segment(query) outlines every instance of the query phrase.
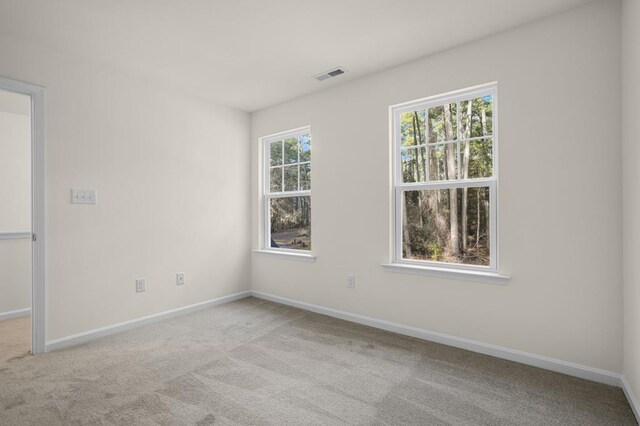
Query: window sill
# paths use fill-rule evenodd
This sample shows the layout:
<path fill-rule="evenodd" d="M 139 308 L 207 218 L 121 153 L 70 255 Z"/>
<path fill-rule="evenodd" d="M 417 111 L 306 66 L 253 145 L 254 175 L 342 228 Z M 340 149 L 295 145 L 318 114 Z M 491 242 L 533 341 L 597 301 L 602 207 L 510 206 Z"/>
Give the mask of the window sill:
<path fill-rule="evenodd" d="M 401 273 L 428 276 L 432 276 L 441 278 L 466 281 L 486 283 L 493 284 L 506 285 L 510 279 L 510 276 L 501 274 L 496 272 L 480 271 L 444 268 L 429 266 L 394 263 L 380 265 L 387 271 L 394 273 Z"/>
<path fill-rule="evenodd" d="M 289 252 L 270 250 L 266 250 L 262 249 L 260 250 L 252 250 L 253 253 L 270 256 L 279 257 L 287 259 L 302 261 L 307 262 L 316 262 L 316 256 L 312 254 L 302 253 Z"/>

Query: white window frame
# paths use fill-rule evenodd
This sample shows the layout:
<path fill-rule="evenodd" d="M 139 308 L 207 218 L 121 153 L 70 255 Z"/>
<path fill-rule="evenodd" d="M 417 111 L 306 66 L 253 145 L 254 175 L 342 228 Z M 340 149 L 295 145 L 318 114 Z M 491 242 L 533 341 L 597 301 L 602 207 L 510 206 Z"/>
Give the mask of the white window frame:
<path fill-rule="evenodd" d="M 260 138 L 262 149 L 262 226 L 263 229 L 262 238 L 261 251 L 305 257 L 316 259 L 312 252 L 314 246 L 312 242 L 312 250 L 306 250 L 279 248 L 271 247 L 271 231 L 270 227 L 271 221 L 270 199 L 307 196 L 311 197 L 311 190 L 283 191 L 274 193 L 270 191 L 270 172 L 271 168 L 270 161 L 270 144 L 277 141 L 284 140 L 288 138 L 296 138 L 302 135 L 309 134 L 311 138 L 311 153 L 309 162 L 300 162 L 300 154 L 298 150 L 298 184 L 300 181 L 300 164 L 308 164 L 312 165 L 313 153 L 313 138 L 310 126 L 298 128 L 270 135 Z M 284 157 L 282 165 L 273 167 L 284 167 Z M 313 239 L 313 231 L 311 228 L 311 236 Z M 310 174 L 313 175 L 313 167 Z M 283 186 L 284 184 L 284 175 L 283 177 Z"/>
<path fill-rule="evenodd" d="M 495 276 L 501 280 L 509 278 L 498 273 L 498 114 L 498 103 L 497 82 L 491 83 L 398 104 L 390 107 L 390 115 L 392 134 L 392 196 L 393 200 L 392 237 L 392 259 L 390 265 L 384 265 L 397 272 L 401 272 L 412 267 L 437 272 L 433 275 L 449 276 L 448 272 L 459 272 L 467 276 L 476 272 L 486 277 Z M 420 109 L 426 109 L 448 103 L 456 103 L 484 96 L 492 96 L 493 108 L 492 124 L 493 176 L 486 178 L 430 181 L 413 183 L 403 183 L 402 178 L 400 124 L 402 114 Z M 430 190 L 460 188 L 474 188 L 477 187 L 488 187 L 490 199 L 490 262 L 489 266 L 479 265 L 473 265 L 425 260 L 406 259 L 402 257 L 402 241 L 403 233 L 402 220 L 403 214 L 402 192 L 413 190 Z M 426 131 L 425 143 L 428 144 L 428 125 Z M 471 139 L 486 139 L 486 137 L 470 138 Z M 461 128 L 458 122 L 457 132 Z"/>

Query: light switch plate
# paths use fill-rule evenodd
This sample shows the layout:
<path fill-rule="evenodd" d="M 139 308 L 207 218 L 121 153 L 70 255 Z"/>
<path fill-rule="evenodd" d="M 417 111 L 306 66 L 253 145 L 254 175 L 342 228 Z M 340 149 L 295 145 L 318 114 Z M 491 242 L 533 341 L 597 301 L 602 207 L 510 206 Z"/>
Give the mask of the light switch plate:
<path fill-rule="evenodd" d="M 79 189 L 71 189 L 71 204 L 97 204 L 97 191 L 91 189 L 87 190 Z"/>
<path fill-rule="evenodd" d="M 185 283 L 185 274 L 182 272 L 180 272 L 176 274 L 176 284 L 179 285 L 184 285 Z"/>

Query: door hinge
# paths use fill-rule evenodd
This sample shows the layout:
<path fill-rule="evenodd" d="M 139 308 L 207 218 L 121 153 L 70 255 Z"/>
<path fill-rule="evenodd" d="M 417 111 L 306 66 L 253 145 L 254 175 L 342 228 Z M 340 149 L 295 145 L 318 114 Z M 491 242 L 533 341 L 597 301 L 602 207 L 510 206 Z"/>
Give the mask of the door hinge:
<path fill-rule="evenodd" d="M 35 242 L 37 241 L 37 235 L 34 233 L 32 233 L 32 241 Z"/>

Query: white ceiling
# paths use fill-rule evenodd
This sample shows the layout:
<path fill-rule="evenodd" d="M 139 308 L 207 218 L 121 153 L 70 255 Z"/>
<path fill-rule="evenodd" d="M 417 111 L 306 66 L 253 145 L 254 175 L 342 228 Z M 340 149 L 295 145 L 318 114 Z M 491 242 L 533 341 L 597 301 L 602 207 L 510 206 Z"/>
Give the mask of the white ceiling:
<path fill-rule="evenodd" d="M 0 0 L 0 32 L 65 51 L 216 102 L 248 111 L 253 111 L 411 60 L 571 8 L 590 0 L 93 0 Z M 311 77 L 336 66 L 344 66 L 350 73 L 321 83 Z"/>

